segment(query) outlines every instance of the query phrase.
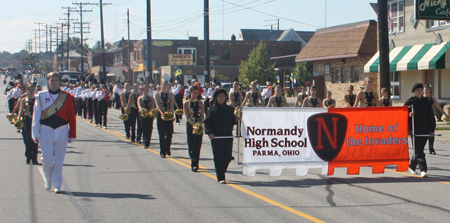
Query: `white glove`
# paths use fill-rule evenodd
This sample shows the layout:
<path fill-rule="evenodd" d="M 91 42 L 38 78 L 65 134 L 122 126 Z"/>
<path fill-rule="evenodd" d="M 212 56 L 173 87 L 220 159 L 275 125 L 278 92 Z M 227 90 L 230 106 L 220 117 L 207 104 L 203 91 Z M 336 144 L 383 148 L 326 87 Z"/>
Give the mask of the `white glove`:
<path fill-rule="evenodd" d="M 75 142 L 76 138 L 69 138 L 69 141 L 67 142 L 71 143 Z"/>
<path fill-rule="evenodd" d="M 36 138 L 33 138 L 33 140 L 37 145 L 40 141 L 40 137 Z"/>

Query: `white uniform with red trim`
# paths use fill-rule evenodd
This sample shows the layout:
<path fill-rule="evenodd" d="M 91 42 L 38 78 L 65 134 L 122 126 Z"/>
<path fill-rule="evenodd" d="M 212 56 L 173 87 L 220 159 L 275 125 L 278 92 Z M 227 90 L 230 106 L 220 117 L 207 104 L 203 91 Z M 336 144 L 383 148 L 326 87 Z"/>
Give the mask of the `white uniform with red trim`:
<path fill-rule="evenodd" d="M 76 123 L 73 96 L 66 92 L 58 90 L 56 94 L 52 94 L 47 91 L 42 91 L 37 94 L 34 109 L 32 125 L 32 139 L 40 142 L 41 154 L 41 160 L 43 164 L 43 170 L 46 181 L 46 185 L 48 184 L 53 185 L 54 188 L 60 189 L 62 182 L 62 171 L 63 163 L 66 152 L 68 142 L 73 142 L 76 137 Z"/>

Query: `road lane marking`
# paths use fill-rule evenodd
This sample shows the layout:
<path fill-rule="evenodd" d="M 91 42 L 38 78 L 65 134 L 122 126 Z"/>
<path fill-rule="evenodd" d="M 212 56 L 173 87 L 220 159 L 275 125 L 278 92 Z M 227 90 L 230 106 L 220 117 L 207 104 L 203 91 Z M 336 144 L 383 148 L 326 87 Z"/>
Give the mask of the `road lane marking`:
<path fill-rule="evenodd" d="M 282 204 L 273 200 L 258 194 L 254 192 L 232 183 L 227 182 L 226 186 L 227 185 L 231 187 L 247 194 L 264 201 L 270 204 L 285 210 L 299 216 L 316 223 L 323 223 L 326 222 L 314 217 L 297 210 L 288 206 Z M 186 167 L 191 169 L 190 162 L 183 158 L 169 157 L 165 158 Z M 217 180 L 216 176 L 202 170 L 209 170 L 205 167 L 199 166 L 200 168 L 198 172 L 212 179 Z M 102 130 L 123 139 L 129 142 L 129 140 L 122 136 L 118 135 L 113 132 L 106 129 L 100 129 Z M 151 148 L 147 148 L 147 150 L 155 154 L 159 155 L 159 152 Z M 132 144 L 145 148 L 143 145 L 136 143 Z M 94 126 L 95 125 L 84 120 L 83 121 Z"/>

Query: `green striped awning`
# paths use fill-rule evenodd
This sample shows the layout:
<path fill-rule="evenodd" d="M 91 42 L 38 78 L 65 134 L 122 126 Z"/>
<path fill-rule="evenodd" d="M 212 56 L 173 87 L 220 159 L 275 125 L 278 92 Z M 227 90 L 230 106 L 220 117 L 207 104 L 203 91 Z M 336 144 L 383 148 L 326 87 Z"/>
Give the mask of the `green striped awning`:
<path fill-rule="evenodd" d="M 445 59 L 443 56 L 450 47 L 450 42 L 444 42 L 438 45 L 432 44 L 424 44 L 409 46 L 396 47 L 390 51 L 389 55 L 390 63 L 390 71 L 422 70 L 431 69 L 440 69 L 445 68 Z M 364 73 L 376 72 L 375 73 L 379 72 L 379 52 L 377 52 L 369 61 L 364 67 Z"/>

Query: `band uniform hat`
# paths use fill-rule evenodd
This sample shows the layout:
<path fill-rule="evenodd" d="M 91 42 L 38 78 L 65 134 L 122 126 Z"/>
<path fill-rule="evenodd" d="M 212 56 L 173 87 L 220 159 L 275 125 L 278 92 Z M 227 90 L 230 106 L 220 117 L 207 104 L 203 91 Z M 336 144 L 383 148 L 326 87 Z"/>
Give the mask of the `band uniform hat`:
<path fill-rule="evenodd" d="M 423 84 L 421 83 L 417 83 L 415 84 L 414 84 L 412 88 L 412 92 L 416 91 L 415 90 L 415 89 L 420 88 L 424 88 Z"/>

